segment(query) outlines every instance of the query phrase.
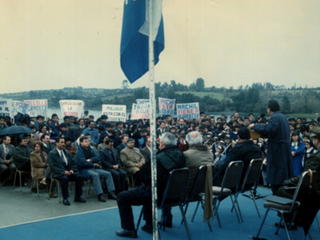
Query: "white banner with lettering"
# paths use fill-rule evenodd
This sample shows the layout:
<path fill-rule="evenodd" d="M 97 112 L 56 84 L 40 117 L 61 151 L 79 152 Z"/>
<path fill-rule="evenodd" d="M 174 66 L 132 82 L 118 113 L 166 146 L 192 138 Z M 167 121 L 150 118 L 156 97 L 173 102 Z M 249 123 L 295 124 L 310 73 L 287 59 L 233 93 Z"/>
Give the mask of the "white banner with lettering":
<path fill-rule="evenodd" d="M 35 100 L 24 100 L 24 104 L 25 103 L 29 105 L 27 109 L 26 110 L 26 114 L 27 114 L 31 117 L 35 117 L 39 115 L 44 116 L 45 118 L 47 117 L 48 101 L 47 99 L 37 99 Z"/>
<path fill-rule="evenodd" d="M 84 115 L 84 102 L 81 100 L 59 100 L 61 111 L 63 117 L 66 116 L 73 116 L 79 118 L 83 117 Z"/>
<path fill-rule="evenodd" d="M 118 121 L 125 122 L 126 120 L 126 105 L 108 105 L 104 104 L 103 106 L 102 104 L 102 115 L 107 115 L 108 117 L 108 121 Z"/>

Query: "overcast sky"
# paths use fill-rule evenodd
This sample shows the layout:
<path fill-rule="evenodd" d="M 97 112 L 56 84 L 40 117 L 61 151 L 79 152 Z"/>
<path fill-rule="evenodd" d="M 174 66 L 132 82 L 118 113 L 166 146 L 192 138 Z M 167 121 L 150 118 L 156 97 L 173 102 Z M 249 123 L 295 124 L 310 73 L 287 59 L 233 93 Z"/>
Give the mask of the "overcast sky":
<path fill-rule="evenodd" d="M 254 82 L 270 82 L 276 85 L 284 85 L 291 88 L 296 82 L 297 86 L 319 87 L 320 47 L 320 0 L 163 0 L 163 9 L 165 40 L 165 48 L 155 69 L 155 82 L 162 82 L 174 80 L 188 85 L 200 77 L 204 78 L 206 86 L 226 87 L 244 85 L 250 85 Z M 0 78 L 1 84 L 0 93 L 61 88 L 79 86 L 86 88 L 119 88 L 125 77 L 120 67 L 120 43 L 123 8 L 123 0 L 0 0 Z M 135 87 L 148 86 L 148 73 L 131 86 Z"/>

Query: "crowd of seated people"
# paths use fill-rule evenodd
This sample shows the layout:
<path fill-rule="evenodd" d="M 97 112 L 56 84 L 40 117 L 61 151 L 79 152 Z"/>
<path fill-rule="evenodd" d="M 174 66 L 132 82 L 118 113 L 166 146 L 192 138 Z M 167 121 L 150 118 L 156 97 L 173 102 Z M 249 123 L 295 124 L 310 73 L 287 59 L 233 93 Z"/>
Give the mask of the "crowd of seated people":
<path fill-rule="evenodd" d="M 110 198 L 116 199 L 118 195 L 128 189 L 127 176 L 132 174 L 137 188 L 145 185 L 145 176 L 141 176 L 141 172 L 145 171 L 145 167 L 149 166 L 151 149 L 150 126 L 150 120 L 129 120 L 125 122 L 110 122 L 105 114 L 96 120 L 91 116 L 80 119 L 66 115 L 60 123 L 58 114 L 53 114 L 51 119 L 45 119 L 42 115 L 34 118 L 23 118 L 21 122 L 16 122 L 7 117 L 0 117 L 0 132 L 13 124 L 27 126 L 35 133 L 16 136 L 7 135 L 1 136 L 0 155 L 0 161 L 1 181 L 3 186 L 13 185 L 15 169 L 25 172 L 29 172 L 32 178 L 39 179 L 41 186 L 48 186 L 51 178 L 59 179 L 65 206 L 69 204 L 68 181 L 76 181 L 75 196 L 75 202 L 86 202 L 82 197 L 82 187 L 90 178 L 100 201 L 105 202 L 104 193 Z M 218 118 L 201 112 L 199 119 L 188 120 L 175 118 L 169 115 L 156 118 L 157 151 L 162 154 L 161 139 L 168 134 L 175 137 L 175 141 L 171 141 L 170 146 L 183 154 L 187 166 L 194 170 L 203 163 L 216 163 L 216 171 L 211 172 L 214 179 L 213 184 L 219 185 L 224 174 L 227 164 L 235 159 L 244 161 L 246 167 L 252 158 L 262 158 L 264 167 L 262 173 L 263 185 L 268 186 L 268 180 L 265 173 L 268 162 L 268 138 L 262 138 L 252 139 L 247 126 L 252 122 L 263 124 L 268 124 L 268 119 L 262 115 L 255 118 L 253 114 L 241 117 L 236 112 L 229 118 L 224 115 Z M 309 157 L 317 151 L 311 136 L 312 128 L 320 124 L 320 118 L 307 120 L 306 118 L 289 118 L 291 133 L 291 151 L 295 177 L 299 176 L 303 171 Z M 123 229 L 128 232 L 119 232 L 120 235 L 132 234 L 131 229 Z M 22 180 L 27 184 L 29 179 L 26 175 Z M 148 221 L 145 230 L 151 232 Z M 203 156 L 202 160 L 197 162 L 197 156 Z M 56 193 L 52 192 L 50 197 L 56 197 Z M 168 150 L 168 146 L 164 144 L 162 148 Z"/>

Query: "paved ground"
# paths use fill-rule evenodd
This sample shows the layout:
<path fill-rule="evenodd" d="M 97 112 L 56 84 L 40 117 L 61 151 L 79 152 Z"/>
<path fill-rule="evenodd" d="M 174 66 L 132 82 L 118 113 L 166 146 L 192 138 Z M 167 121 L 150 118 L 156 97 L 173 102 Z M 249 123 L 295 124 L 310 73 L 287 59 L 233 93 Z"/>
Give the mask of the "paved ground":
<path fill-rule="evenodd" d="M 48 201 L 48 195 L 45 190 L 40 190 L 39 198 L 36 193 L 30 194 L 30 187 L 22 187 L 22 192 L 20 192 L 20 188 L 16 187 L 14 190 L 12 186 L 0 187 L 0 205 L 1 211 L 0 224 L 0 228 L 18 224 L 67 215 L 110 208 L 117 207 L 116 201 L 111 199 L 104 203 L 98 201 L 95 190 L 91 190 L 90 196 L 89 200 L 83 193 L 83 198 L 88 202 L 84 203 L 73 202 L 74 194 L 74 190 L 69 191 L 70 196 L 69 200 L 71 204 L 70 206 L 66 206 L 59 202 L 58 198 L 52 198 Z M 87 188 L 83 187 L 83 192 L 84 194 L 86 189 Z M 106 193 L 104 198 L 107 198 Z"/>

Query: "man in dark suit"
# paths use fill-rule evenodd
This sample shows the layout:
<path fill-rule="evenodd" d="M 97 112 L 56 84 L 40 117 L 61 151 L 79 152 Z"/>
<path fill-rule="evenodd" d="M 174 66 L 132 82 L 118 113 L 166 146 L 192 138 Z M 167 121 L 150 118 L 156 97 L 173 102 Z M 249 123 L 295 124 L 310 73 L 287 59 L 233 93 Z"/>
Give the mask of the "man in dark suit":
<path fill-rule="evenodd" d="M 146 146 L 140 150 L 141 154 L 144 156 L 145 160 L 145 161 L 149 161 L 151 156 L 151 140 L 150 135 L 148 138 L 147 136 L 146 145 Z"/>
<path fill-rule="evenodd" d="M 6 177 L 3 183 L 3 187 L 4 186 L 9 182 L 12 182 L 13 177 L 16 167 L 14 163 L 13 164 L 12 152 L 14 148 L 14 146 L 10 144 L 11 142 L 11 138 L 8 136 L 4 136 L 3 139 L 3 144 L 0 145 L 0 169 Z"/>
<path fill-rule="evenodd" d="M 129 137 L 127 134 L 123 134 L 121 137 L 121 141 L 122 143 L 117 146 L 116 149 L 118 153 L 119 157 L 120 155 L 121 149 L 122 151 L 125 147 L 126 149 L 127 143 L 127 141 Z"/>
<path fill-rule="evenodd" d="M 240 186 L 241 186 L 248 167 L 251 160 L 254 159 L 261 158 L 262 154 L 261 150 L 259 146 L 253 143 L 250 139 L 251 138 L 249 129 L 246 127 L 241 127 L 238 132 L 238 142 L 231 150 L 228 157 L 223 161 L 219 161 L 214 165 L 213 176 L 213 186 L 221 186 L 222 180 L 227 167 L 231 161 L 235 161 L 239 160 L 243 161 L 244 165 L 241 177 L 241 181 Z"/>
<path fill-rule="evenodd" d="M 64 147 L 65 143 L 65 139 L 58 137 L 56 140 L 56 148 L 48 154 L 47 160 L 51 169 L 52 178 L 59 180 L 61 186 L 63 198 L 63 205 L 71 205 L 68 199 L 69 195 L 68 190 L 68 181 L 75 181 L 75 196 L 74 201 L 83 203 L 87 201 L 81 197 L 82 193 L 82 184 L 83 178 L 81 174 L 77 170 L 71 155 L 70 152 L 65 150 Z"/>
<path fill-rule="evenodd" d="M 165 122 L 163 120 L 160 124 L 160 127 L 156 130 L 156 134 L 157 138 L 163 134 L 163 133 L 168 132 L 170 131 L 168 130 Z"/>
<path fill-rule="evenodd" d="M 101 164 L 103 169 L 109 172 L 111 172 L 116 190 L 116 194 L 120 193 L 121 192 L 125 189 L 126 173 L 122 168 L 121 170 L 121 161 L 119 156 L 117 152 L 113 147 L 114 143 L 112 139 L 107 139 L 105 143 L 106 144 L 106 148 L 105 148 L 99 153 Z"/>
<path fill-rule="evenodd" d="M 33 150 L 27 146 L 28 144 L 28 142 L 27 137 L 22 137 L 21 139 L 20 137 L 19 145 L 13 149 L 12 154 L 13 159 L 17 169 L 21 171 L 31 172 L 30 155 L 30 154 Z"/>
<path fill-rule="evenodd" d="M 47 134 L 43 134 L 41 137 L 41 141 L 42 141 L 44 146 L 43 151 L 48 155 L 50 151 L 51 151 L 55 148 L 54 143 L 53 145 L 50 141 L 50 136 Z"/>

